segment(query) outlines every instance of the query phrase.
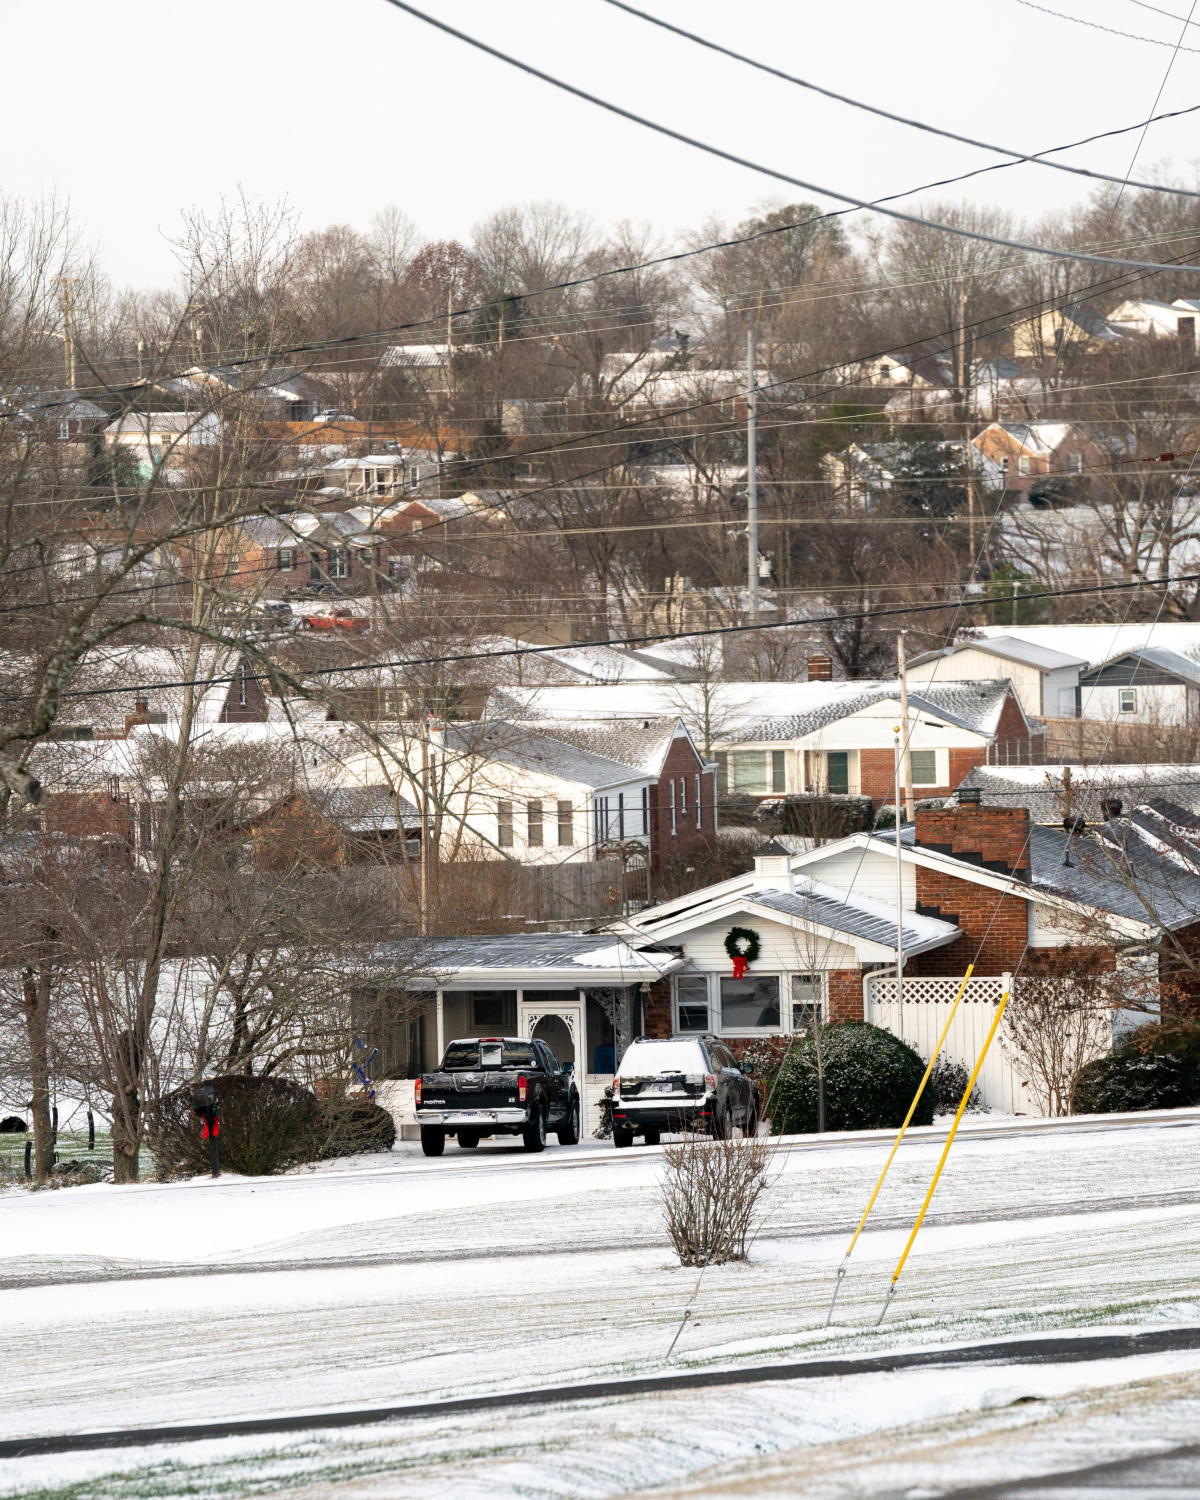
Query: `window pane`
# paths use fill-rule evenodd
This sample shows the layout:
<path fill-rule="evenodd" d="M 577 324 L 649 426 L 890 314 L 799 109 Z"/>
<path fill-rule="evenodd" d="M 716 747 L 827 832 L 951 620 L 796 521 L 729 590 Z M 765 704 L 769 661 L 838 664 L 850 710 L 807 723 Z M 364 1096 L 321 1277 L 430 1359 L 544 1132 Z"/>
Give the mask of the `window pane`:
<path fill-rule="evenodd" d="M 560 846 L 569 846 L 574 844 L 574 823 L 573 802 L 559 800 L 557 806 L 558 842 Z"/>
<path fill-rule="evenodd" d="M 807 1031 L 822 1020 L 823 978 L 820 973 L 794 975 L 791 982 L 792 996 L 792 1027 L 795 1032 Z"/>
<path fill-rule="evenodd" d="M 709 1031 L 708 979 L 703 976 L 684 976 L 676 979 L 675 984 L 677 1001 L 679 1032 L 705 1032 Z"/>
<path fill-rule="evenodd" d="M 772 782 L 771 789 L 773 793 L 784 793 L 786 789 L 785 754 L 784 750 L 776 750 L 771 752 L 771 766 Z"/>
<path fill-rule="evenodd" d="M 914 785 L 937 785 L 936 750 L 915 750 L 910 752 L 911 777 Z"/>
<path fill-rule="evenodd" d="M 832 794 L 848 795 L 849 791 L 849 752 L 831 752 L 826 756 L 827 780 L 827 791 Z"/>
<path fill-rule="evenodd" d="M 729 791 L 753 795 L 765 795 L 768 791 L 766 754 L 761 751 L 730 752 L 728 756 L 728 773 Z"/>
<path fill-rule="evenodd" d="M 728 756 L 727 752 L 716 752 L 715 759 L 717 770 L 717 791 L 723 793 L 729 790 Z"/>
<path fill-rule="evenodd" d="M 543 819 L 542 804 L 539 800 L 528 802 L 527 807 L 528 837 L 527 842 L 532 847 L 540 847 L 543 843 Z"/>
<path fill-rule="evenodd" d="M 777 976 L 763 976 L 755 978 L 749 977 L 739 980 L 721 978 L 721 1030 L 741 1030 L 763 1028 L 778 1028 L 780 1021 L 779 982 Z"/>
<path fill-rule="evenodd" d="M 498 827 L 498 844 L 502 847 L 512 846 L 513 840 L 513 805 L 511 800 L 499 800 L 497 805 Z"/>

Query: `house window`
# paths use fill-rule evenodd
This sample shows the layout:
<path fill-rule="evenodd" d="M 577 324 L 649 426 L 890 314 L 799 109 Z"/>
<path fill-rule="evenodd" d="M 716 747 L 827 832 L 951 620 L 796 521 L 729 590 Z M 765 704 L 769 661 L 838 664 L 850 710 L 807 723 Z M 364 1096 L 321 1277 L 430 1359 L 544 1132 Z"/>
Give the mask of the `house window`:
<path fill-rule="evenodd" d="M 1005 455 L 1000 459 L 1000 469 L 1002 474 L 1007 476 L 1009 469 L 1010 461 L 1009 456 Z"/>
<path fill-rule="evenodd" d="M 539 799 L 527 802 L 527 842 L 530 847 L 543 847 L 543 804 Z"/>
<path fill-rule="evenodd" d="M 1071 453 L 1066 456 L 1066 467 L 1068 474 L 1077 475 L 1081 473 L 1083 468 L 1082 455 L 1078 453 Z"/>
<path fill-rule="evenodd" d="M 849 752 L 831 752 L 826 755 L 826 789 L 829 794 L 838 795 L 848 795 L 850 790 L 849 775 Z"/>
<path fill-rule="evenodd" d="M 781 750 L 775 750 L 771 753 L 771 792 L 781 794 L 786 791 L 785 751 Z"/>
<path fill-rule="evenodd" d="M 610 830 L 609 800 L 606 796 L 596 800 L 594 815 L 594 838 L 597 845 L 608 839 Z"/>
<path fill-rule="evenodd" d="M 701 829 L 702 823 L 701 798 L 701 774 L 696 772 L 695 777 L 694 795 L 695 809 L 695 825 L 697 829 Z"/>
<path fill-rule="evenodd" d="M 1122 714 L 1129 713 L 1137 713 L 1136 689 L 1131 688 L 1119 689 L 1119 710 Z"/>
<path fill-rule="evenodd" d="M 315 582 L 321 580 L 320 555 L 317 551 L 310 554 L 310 581 Z"/>
<path fill-rule="evenodd" d="M 419 476 L 420 472 L 418 466 L 410 466 L 407 471 L 408 475 L 408 484 L 410 488 L 415 488 L 419 481 Z"/>
<path fill-rule="evenodd" d="M 574 816 L 573 803 L 568 800 L 558 800 L 557 805 L 557 838 L 559 846 L 571 846 L 575 843 L 574 830 Z"/>
<path fill-rule="evenodd" d="M 705 1033 L 710 1030 L 709 1015 L 709 995 L 708 980 L 706 976 L 680 976 L 675 979 L 675 990 L 677 1015 L 676 1030 L 680 1033 Z"/>
<path fill-rule="evenodd" d="M 767 754 L 760 750 L 727 753 L 727 788 L 730 792 L 749 795 L 766 795 L 768 791 L 768 763 Z"/>
<path fill-rule="evenodd" d="M 680 786 L 681 802 L 680 806 L 682 815 L 686 818 L 687 812 L 687 781 L 686 777 L 679 778 Z"/>
<path fill-rule="evenodd" d="M 512 847 L 514 838 L 513 817 L 513 804 L 511 800 L 498 799 L 497 805 L 498 835 L 497 841 L 500 848 Z"/>
<path fill-rule="evenodd" d="M 778 1029 L 780 1024 L 779 976 L 764 975 L 737 980 L 723 977 L 720 981 L 721 1002 L 720 1027 L 721 1032 L 739 1032 L 759 1030 Z"/>
<path fill-rule="evenodd" d="M 489 990 L 468 992 L 470 1003 L 470 1024 L 473 1030 L 483 1030 L 499 1033 L 508 1031 L 510 1027 L 515 1030 L 517 991 Z"/>
<path fill-rule="evenodd" d="M 1029 476 L 1031 472 L 1031 462 L 1029 456 L 1025 455 L 1018 456 L 1018 473 L 1022 476 Z"/>
<path fill-rule="evenodd" d="M 238 693 L 238 702 L 239 706 L 245 706 L 247 702 L 247 672 L 245 663 L 240 663 L 238 669 L 237 683 Z"/>
<path fill-rule="evenodd" d="M 642 814 L 642 826 L 641 831 L 644 836 L 648 836 L 650 831 L 649 822 L 649 788 L 644 786 L 641 792 Z"/>
<path fill-rule="evenodd" d="M 329 577 L 334 578 L 346 578 L 348 570 L 346 549 L 336 548 L 330 550 L 328 555 L 329 563 Z"/>
<path fill-rule="evenodd" d="M 914 750 L 909 752 L 911 779 L 913 786 L 932 786 L 938 784 L 936 759 L 937 755 L 936 750 Z"/>
<path fill-rule="evenodd" d="M 796 1033 L 809 1031 L 823 1020 L 823 1002 L 824 994 L 823 975 L 819 973 L 794 974 L 791 981 L 792 999 L 792 1030 Z"/>
<path fill-rule="evenodd" d="M 295 566 L 295 549 L 291 547 L 279 548 L 277 566 L 279 571 L 284 572 L 293 571 Z"/>
<path fill-rule="evenodd" d="M 670 833 L 673 838 L 677 832 L 675 793 L 675 782 L 673 777 L 670 782 L 670 800 L 669 804 L 670 816 Z"/>

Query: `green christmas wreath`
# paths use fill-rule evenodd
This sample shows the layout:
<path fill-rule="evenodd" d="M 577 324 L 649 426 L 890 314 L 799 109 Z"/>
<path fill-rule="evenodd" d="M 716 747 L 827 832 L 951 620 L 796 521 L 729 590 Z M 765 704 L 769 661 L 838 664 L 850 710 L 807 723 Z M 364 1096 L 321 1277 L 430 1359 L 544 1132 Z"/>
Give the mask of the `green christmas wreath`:
<path fill-rule="evenodd" d="M 730 959 L 744 959 L 747 964 L 754 964 L 761 954 L 761 943 L 759 935 L 755 930 L 735 925 L 727 933 L 724 940 L 724 949 Z"/>

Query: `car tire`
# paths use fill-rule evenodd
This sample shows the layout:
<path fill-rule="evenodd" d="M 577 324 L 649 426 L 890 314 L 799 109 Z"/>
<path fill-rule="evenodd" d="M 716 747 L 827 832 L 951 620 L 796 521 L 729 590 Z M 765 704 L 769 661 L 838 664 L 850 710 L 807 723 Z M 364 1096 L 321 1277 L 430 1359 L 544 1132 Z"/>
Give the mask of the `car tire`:
<path fill-rule="evenodd" d="M 473 1131 L 460 1131 L 457 1138 L 460 1149 L 471 1149 L 475 1148 L 479 1145 L 480 1137 L 478 1133 Z"/>
<path fill-rule="evenodd" d="M 421 1126 L 421 1143 L 424 1156 L 432 1157 L 441 1156 L 444 1150 L 445 1142 L 445 1131 L 439 1128 L 430 1126 Z"/>
<path fill-rule="evenodd" d="M 557 1131 L 557 1138 L 560 1145 L 576 1145 L 580 1139 L 580 1104 L 578 1098 L 575 1098 L 562 1128 Z"/>
<path fill-rule="evenodd" d="M 541 1152 L 546 1146 L 546 1133 L 545 1114 L 541 1109 L 537 1109 L 529 1123 L 522 1132 L 524 1148 L 527 1152 Z"/>
<path fill-rule="evenodd" d="M 660 1143 L 661 1135 L 660 1131 L 655 1129 L 647 1129 L 644 1133 L 644 1143 L 648 1146 L 656 1146 Z"/>
<path fill-rule="evenodd" d="M 634 1136 L 632 1131 L 620 1127 L 614 1126 L 613 1133 L 613 1142 L 615 1147 L 619 1149 L 629 1148 L 633 1145 Z"/>

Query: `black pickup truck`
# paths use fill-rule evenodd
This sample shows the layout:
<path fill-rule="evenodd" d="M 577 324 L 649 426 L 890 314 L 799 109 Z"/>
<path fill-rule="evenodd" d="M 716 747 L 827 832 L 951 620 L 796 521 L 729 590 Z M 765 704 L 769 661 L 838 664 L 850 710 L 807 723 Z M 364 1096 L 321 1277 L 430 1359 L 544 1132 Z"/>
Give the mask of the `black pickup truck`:
<path fill-rule="evenodd" d="M 580 1100 L 572 1061 L 561 1065 L 549 1047 L 541 1041 L 519 1038 L 470 1038 L 450 1042 L 437 1072 L 422 1074 L 415 1082 L 415 1110 L 425 1156 L 441 1156 L 447 1135 L 456 1135 L 461 1148 L 476 1148 L 481 1138 L 497 1135 L 521 1135 L 526 1151 L 539 1152 L 544 1149 L 548 1131 L 554 1130 L 561 1145 L 575 1145 L 580 1139 Z"/>

